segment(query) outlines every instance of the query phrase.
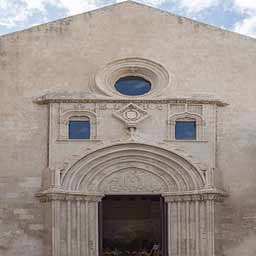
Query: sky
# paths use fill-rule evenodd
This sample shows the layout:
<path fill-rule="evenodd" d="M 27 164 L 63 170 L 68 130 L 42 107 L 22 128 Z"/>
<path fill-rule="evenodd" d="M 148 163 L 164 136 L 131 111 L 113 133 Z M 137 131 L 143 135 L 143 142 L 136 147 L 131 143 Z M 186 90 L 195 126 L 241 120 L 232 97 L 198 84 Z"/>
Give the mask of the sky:
<path fill-rule="evenodd" d="M 136 2 L 145 4 L 183 16 L 205 23 L 252 37 L 256 38 L 256 0 L 136 0 Z M 0 35 L 2 35 L 13 32 L 58 19 L 73 15 L 92 10 L 115 3 L 124 2 L 124 0 L 0 0 Z"/>

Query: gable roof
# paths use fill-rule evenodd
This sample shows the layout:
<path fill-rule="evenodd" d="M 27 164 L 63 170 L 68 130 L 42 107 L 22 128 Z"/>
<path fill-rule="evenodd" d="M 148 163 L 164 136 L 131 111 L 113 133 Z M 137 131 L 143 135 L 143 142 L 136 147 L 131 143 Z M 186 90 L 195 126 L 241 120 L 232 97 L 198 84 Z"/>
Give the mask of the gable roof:
<path fill-rule="evenodd" d="M 1 36 L 0 35 L 0 39 L 4 37 L 14 36 L 21 33 L 28 31 L 37 31 L 46 26 L 53 25 L 60 23 L 64 23 L 77 18 L 77 17 L 84 16 L 90 16 L 96 13 L 98 13 L 117 8 L 120 9 L 120 12 L 123 11 L 130 6 L 135 6 L 133 7 L 139 8 L 150 9 L 154 11 L 156 15 L 166 15 L 172 17 L 174 17 L 182 22 L 186 22 L 191 23 L 197 26 L 206 28 L 210 31 L 215 31 L 221 33 L 227 33 L 235 36 L 239 36 L 242 39 L 247 39 L 255 41 L 256 39 L 248 36 L 244 35 L 218 27 L 208 24 L 191 19 L 186 17 L 177 15 L 167 11 L 154 7 L 144 4 L 130 0 L 126 1 L 109 5 L 90 11 L 70 16 L 52 21 L 45 23 L 21 30 L 14 32 L 8 33 Z"/>

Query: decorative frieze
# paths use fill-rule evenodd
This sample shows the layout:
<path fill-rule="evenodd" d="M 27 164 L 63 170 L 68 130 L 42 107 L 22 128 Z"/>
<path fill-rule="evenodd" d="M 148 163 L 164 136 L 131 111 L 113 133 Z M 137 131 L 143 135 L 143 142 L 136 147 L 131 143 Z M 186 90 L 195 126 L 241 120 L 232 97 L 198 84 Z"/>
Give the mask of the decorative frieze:
<path fill-rule="evenodd" d="M 160 193 L 167 190 L 167 185 L 158 176 L 146 171 L 140 170 L 136 168 L 129 168 L 122 171 L 116 172 L 109 176 L 102 182 L 100 190 L 105 193 L 134 193 Z"/>
<path fill-rule="evenodd" d="M 57 94 L 46 94 L 42 96 L 35 98 L 34 102 L 38 104 L 61 103 L 77 104 L 81 103 L 85 104 L 91 103 L 106 104 L 110 103 L 119 104 L 126 104 L 130 103 L 139 104 L 161 104 L 159 105 L 166 104 L 205 104 L 216 105 L 222 107 L 226 106 L 229 104 L 217 98 L 201 97 L 185 97 L 179 96 L 171 98 L 162 97 L 152 98 L 154 97 L 141 98 L 119 97 L 121 98 L 99 97 L 84 97 L 82 93 L 78 93 L 66 94 L 64 92 Z M 108 106 L 113 106 L 112 104 Z"/>

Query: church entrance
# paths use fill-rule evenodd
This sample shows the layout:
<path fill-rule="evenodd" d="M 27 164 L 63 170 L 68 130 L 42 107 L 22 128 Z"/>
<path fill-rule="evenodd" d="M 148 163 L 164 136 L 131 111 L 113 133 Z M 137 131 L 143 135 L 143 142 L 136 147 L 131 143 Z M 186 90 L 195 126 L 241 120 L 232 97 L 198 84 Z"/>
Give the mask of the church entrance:
<path fill-rule="evenodd" d="M 47 217 L 51 218 L 47 225 L 52 225 L 51 236 L 47 233 L 46 239 L 51 239 L 52 256 L 142 256 L 193 255 L 214 256 L 215 203 L 222 200 L 226 194 L 216 188 L 207 187 L 205 177 L 201 171 L 185 159 L 175 153 L 155 146 L 133 143 L 126 143 L 103 148 L 87 155 L 61 176 L 61 187 L 42 192 L 38 195 L 42 201 L 47 203 Z"/>
<path fill-rule="evenodd" d="M 99 227 L 101 240 L 100 245 L 100 251 L 102 256 L 155 256 L 166 255 L 166 248 L 167 233 L 166 229 L 167 225 L 166 220 L 167 217 L 165 204 L 163 199 L 161 196 L 137 195 L 122 196 L 106 196 L 100 204 L 99 219 Z"/>

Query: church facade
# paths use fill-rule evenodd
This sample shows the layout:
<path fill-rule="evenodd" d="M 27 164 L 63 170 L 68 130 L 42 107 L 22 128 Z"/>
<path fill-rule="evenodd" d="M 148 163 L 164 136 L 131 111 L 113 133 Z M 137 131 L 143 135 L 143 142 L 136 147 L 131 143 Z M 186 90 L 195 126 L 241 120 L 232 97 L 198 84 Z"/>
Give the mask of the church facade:
<path fill-rule="evenodd" d="M 63 256 L 143 255 L 166 256 L 222 256 L 255 255 L 256 223 L 255 153 L 256 149 L 255 90 L 256 40 L 202 24 L 149 7 L 129 1 L 47 24 L 0 38 L 1 131 L 0 206 L 0 255 Z"/>

